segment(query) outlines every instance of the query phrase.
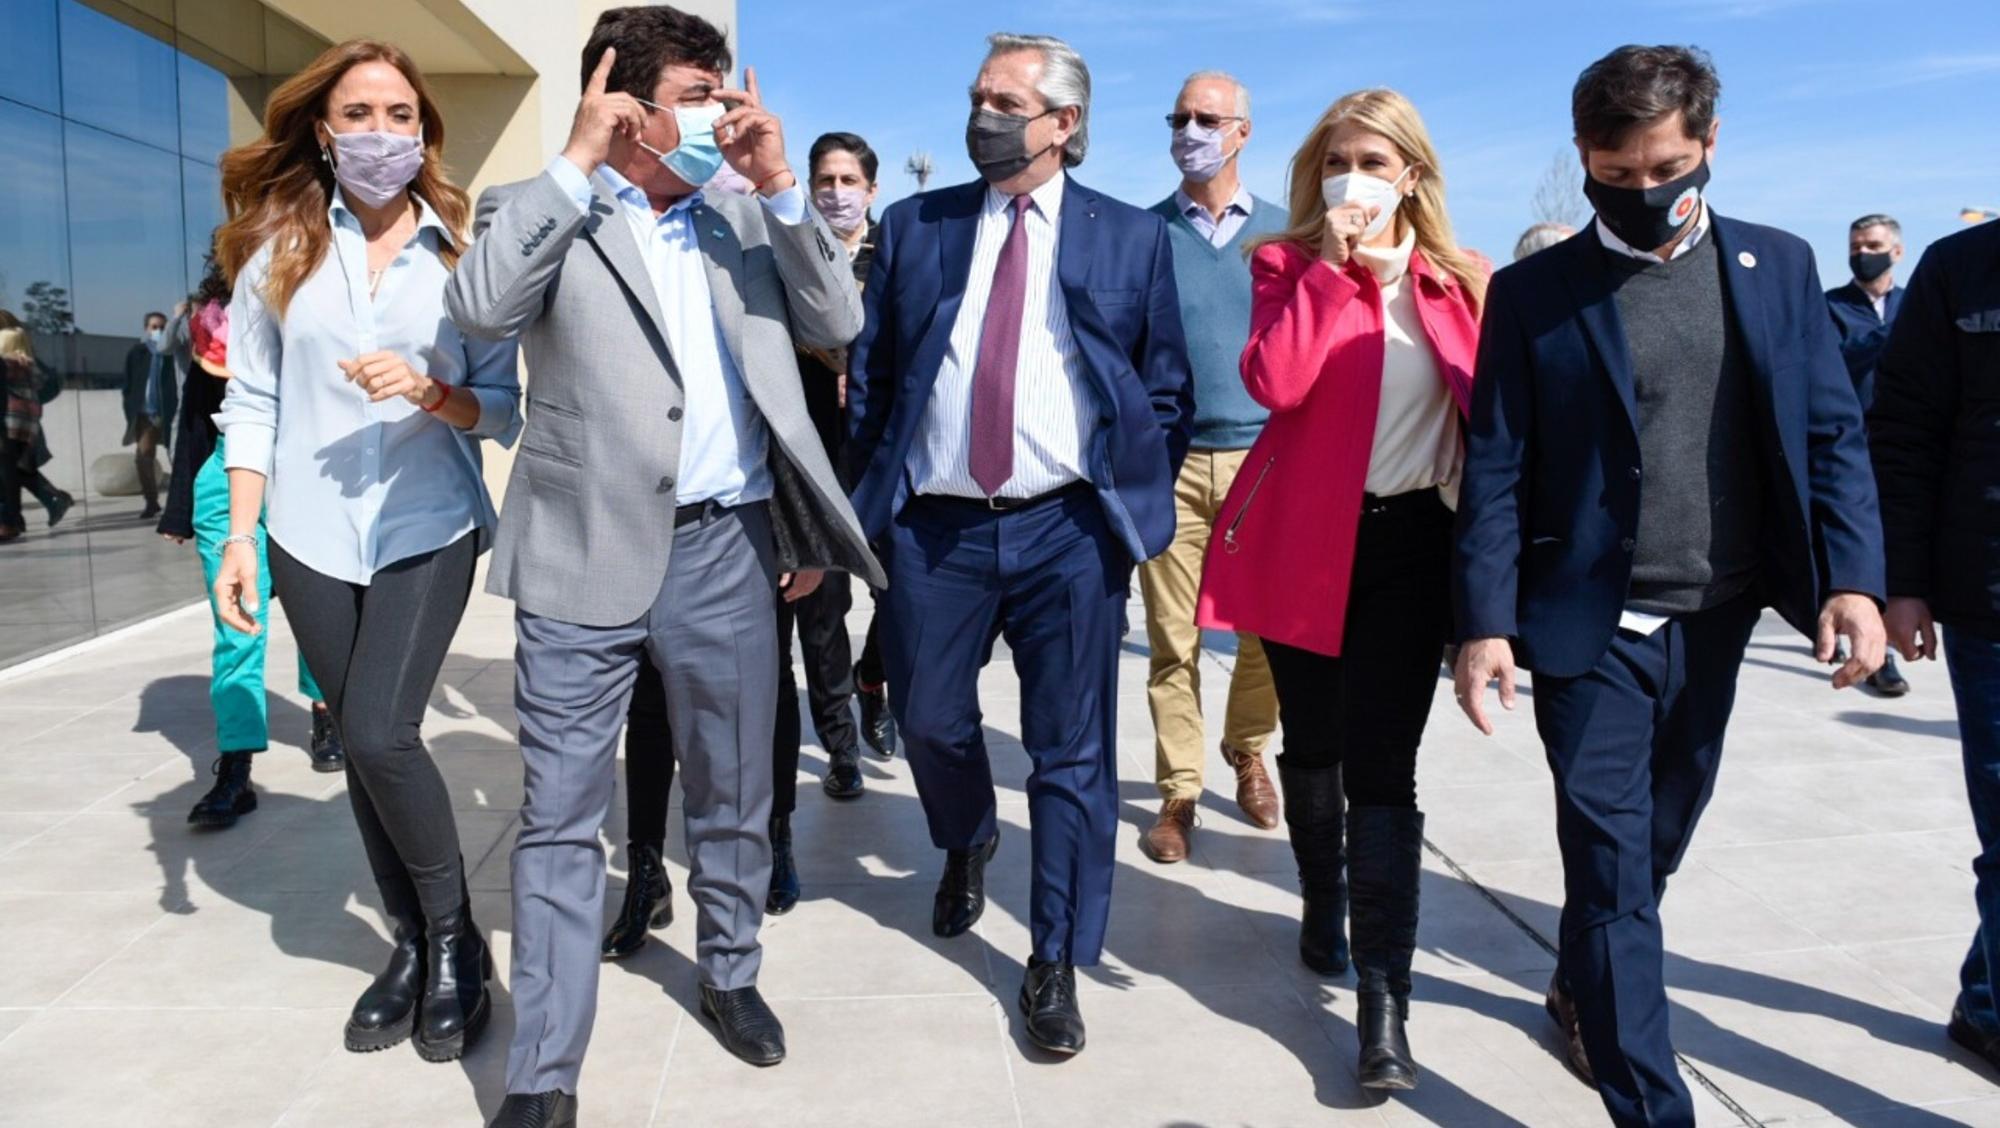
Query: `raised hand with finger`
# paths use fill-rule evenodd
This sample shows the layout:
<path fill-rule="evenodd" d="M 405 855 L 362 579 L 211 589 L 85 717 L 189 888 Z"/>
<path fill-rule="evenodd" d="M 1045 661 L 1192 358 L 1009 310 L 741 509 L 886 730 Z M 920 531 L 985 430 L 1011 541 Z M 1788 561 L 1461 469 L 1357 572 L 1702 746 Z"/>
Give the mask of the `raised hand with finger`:
<path fill-rule="evenodd" d="M 1320 252 L 1323 260 L 1336 267 L 1343 266 L 1351 257 L 1363 238 L 1368 226 L 1380 212 L 1380 207 L 1355 201 L 1351 201 L 1329 208 L 1325 215 L 1325 228 L 1322 236 Z"/>
<path fill-rule="evenodd" d="M 616 49 L 607 47 L 587 84 L 574 116 L 572 129 L 561 155 L 589 176 L 608 159 L 614 138 L 621 137 L 636 142 L 646 125 L 646 111 L 637 99 L 627 93 L 608 91 L 607 86 L 617 58 Z"/>
<path fill-rule="evenodd" d="M 730 105 L 730 109 L 715 122 L 714 129 L 719 146 L 729 165 L 751 182 L 761 194 L 768 196 L 787 190 L 798 183 L 786 157 L 781 121 L 763 105 L 755 68 L 745 68 L 745 89 L 718 89 L 714 97 Z"/>

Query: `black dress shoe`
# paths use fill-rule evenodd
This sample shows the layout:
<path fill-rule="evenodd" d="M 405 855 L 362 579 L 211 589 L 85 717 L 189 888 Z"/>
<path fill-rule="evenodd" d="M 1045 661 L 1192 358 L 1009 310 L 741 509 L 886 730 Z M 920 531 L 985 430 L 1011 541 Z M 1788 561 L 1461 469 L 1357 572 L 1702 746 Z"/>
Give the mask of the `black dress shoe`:
<path fill-rule="evenodd" d="M 211 767 L 217 781 L 191 810 L 187 821 L 194 826 L 211 829 L 224 829 L 234 826 L 240 817 L 255 810 L 258 804 L 257 796 L 250 784 L 252 752 L 231 752 L 222 754 Z"/>
<path fill-rule="evenodd" d="M 1910 692 L 1910 685 L 1897 668 L 1893 653 L 1886 654 L 1883 666 L 1867 679 L 1866 685 L 1879 696 L 1888 697 L 1902 697 Z"/>
<path fill-rule="evenodd" d="M 316 705 L 312 710 L 312 729 L 310 749 L 311 764 L 315 771 L 325 773 L 342 772 L 345 767 L 344 748 L 329 711 Z"/>
<path fill-rule="evenodd" d="M 840 800 L 857 798 L 863 794 L 866 784 L 861 773 L 858 753 L 852 750 L 831 753 L 828 773 L 822 781 L 823 790 L 829 797 Z"/>
<path fill-rule="evenodd" d="M 872 689 L 866 688 L 859 677 L 857 666 L 856 695 L 860 705 L 861 733 L 864 741 L 875 754 L 884 759 L 893 759 L 898 742 L 896 724 L 887 699 L 886 686 L 878 686 Z"/>
<path fill-rule="evenodd" d="M 948 850 L 943 875 L 934 899 L 933 933 L 942 938 L 956 937 L 970 930 L 982 916 L 985 905 L 983 878 L 985 867 L 997 851 L 998 833 L 984 844 L 967 850 Z"/>
<path fill-rule="evenodd" d="M 157 501 L 149 501 L 137 519 L 142 520 L 153 520 L 158 518 L 162 512 L 162 508 Z"/>
<path fill-rule="evenodd" d="M 627 843 L 631 869 L 621 912 L 603 938 L 600 955 L 606 959 L 622 959 L 639 951 L 647 942 L 649 930 L 667 927 L 673 919 L 672 887 L 663 864 L 660 845 L 656 843 Z"/>
<path fill-rule="evenodd" d="M 1976 1055 L 1991 1068 L 2000 1069 L 2000 1036 L 1989 1034 L 1974 1025 L 1967 1017 L 1961 1008 L 1955 1005 L 1947 1029 L 1948 1035 L 1955 1042 Z"/>
<path fill-rule="evenodd" d="M 1564 1041 L 1566 1063 L 1574 1074 L 1588 1085 L 1595 1087 L 1596 1082 L 1580 1032 L 1580 1026 L 1573 1000 L 1563 986 L 1559 974 L 1552 977 L 1545 1000 L 1545 1010 L 1561 1031 Z"/>
<path fill-rule="evenodd" d="M 793 854 L 792 839 L 788 816 L 780 816 L 770 820 L 770 837 L 773 853 L 772 874 L 765 905 L 766 913 L 773 915 L 784 915 L 794 908 L 802 896 L 801 885 Z"/>
<path fill-rule="evenodd" d="M 531 1094 L 508 1094 L 494 1117 L 489 1123 L 488 1128 L 573 1128 L 577 1125 L 578 1103 L 575 1096 L 555 1090 Z"/>
<path fill-rule="evenodd" d="M 1025 1020 L 1028 1041 L 1045 1052 L 1067 1056 L 1080 1052 L 1085 1046 L 1085 1028 L 1078 1001 L 1074 968 L 1066 962 L 1041 961 L 1030 958 L 1019 1002 Z"/>
<path fill-rule="evenodd" d="M 429 1062 L 446 1062 L 458 1059 L 478 1040 L 490 1016 L 490 995 L 486 985 L 493 973 L 491 951 L 471 919 L 468 908 L 461 908 L 452 920 L 428 927 L 424 992 L 421 998 L 415 1042 L 420 1057 Z"/>
<path fill-rule="evenodd" d="M 783 1030 L 779 1021 L 754 986 L 725 991 L 702 984 L 700 988 L 700 1009 L 703 1016 L 716 1023 L 724 1046 L 734 1055 L 753 1066 L 773 1066 L 783 1061 L 786 1054 Z"/>
<path fill-rule="evenodd" d="M 394 1047 L 412 1034 L 425 981 L 426 944 L 421 927 L 412 922 L 398 924 L 390 962 L 356 1001 L 345 1029 L 344 1042 L 347 1051 L 359 1053 L 373 1052 Z"/>
<path fill-rule="evenodd" d="M 48 527 L 52 529 L 59 524 L 75 504 L 74 496 L 65 491 L 56 494 L 47 504 L 48 518 Z"/>

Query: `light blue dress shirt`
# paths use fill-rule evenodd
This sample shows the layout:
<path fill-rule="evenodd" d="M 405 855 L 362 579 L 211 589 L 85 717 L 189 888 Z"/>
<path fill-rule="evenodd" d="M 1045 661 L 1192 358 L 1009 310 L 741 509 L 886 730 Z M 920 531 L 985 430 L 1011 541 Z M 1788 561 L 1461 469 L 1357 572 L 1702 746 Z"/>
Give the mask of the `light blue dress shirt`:
<path fill-rule="evenodd" d="M 1225 247 L 1247 221 L 1254 207 L 1254 199 L 1247 188 L 1240 185 L 1237 193 L 1225 207 L 1219 220 L 1208 212 L 1206 208 L 1192 199 L 1183 189 L 1177 189 L 1175 193 L 1176 206 L 1189 223 L 1215 247 Z"/>
<path fill-rule="evenodd" d="M 768 466 L 768 428 L 747 390 L 715 315 L 705 261 L 694 225 L 703 206 L 703 194 L 698 191 L 656 214 L 644 191 L 606 164 L 595 175 L 617 200 L 647 265 L 667 340 L 682 379 L 685 406 L 676 479 L 676 504 L 686 505 L 709 501 L 731 507 L 766 500 L 774 494 L 774 481 Z M 558 155 L 548 170 L 582 211 L 587 213 L 594 194 L 589 179 L 569 160 Z M 779 221 L 792 226 L 806 221 L 805 192 L 797 185 L 765 201 L 766 209 Z"/>
<path fill-rule="evenodd" d="M 497 518 L 482 477 L 478 440 L 487 437 L 510 446 L 521 427 L 515 343 L 473 340 L 460 335 L 443 307 L 448 271 L 439 251 L 452 236 L 425 201 L 419 200 L 419 229 L 384 274 L 371 300 L 366 240 L 358 220 L 337 193 L 329 209 L 333 238 L 326 256 L 280 314 L 261 297 L 272 257 L 266 245 L 239 275 L 230 307 L 227 365 L 233 377 L 215 422 L 226 437 L 225 466 L 267 476 L 267 535 L 300 562 L 331 578 L 363 585 L 391 564 L 448 546 L 475 530 L 483 552 Z M 402 356 L 414 370 L 477 399 L 480 418 L 464 432 L 400 397 L 373 404 L 336 363 L 382 349 Z"/>

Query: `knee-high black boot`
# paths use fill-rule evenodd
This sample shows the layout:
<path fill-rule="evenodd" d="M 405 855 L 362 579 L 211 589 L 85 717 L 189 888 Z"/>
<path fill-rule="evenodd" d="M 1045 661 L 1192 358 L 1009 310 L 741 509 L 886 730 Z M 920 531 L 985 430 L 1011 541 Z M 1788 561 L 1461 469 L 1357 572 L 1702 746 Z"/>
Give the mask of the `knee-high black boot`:
<path fill-rule="evenodd" d="M 1372 1090 L 1404 1090 L 1416 1088 L 1418 1077 L 1405 1032 L 1411 986 L 1411 965 L 1416 943 L 1424 817 L 1415 809 L 1357 806 L 1348 813 L 1353 958 L 1358 978 L 1358 1029 L 1360 1044 L 1360 1084 Z"/>
<path fill-rule="evenodd" d="M 1299 869 L 1303 906 L 1299 946 L 1302 962 L 1319 974 L 1330 977 L 1345 974 L 1349 965 L 1349 947 L 1345 932 L 1348 903 L 1347 863 L 1344 845 L 1345 804 L 1340 766 L 1312 769 L 1290 768 L 1279 764 L 1285 819 Z"/>

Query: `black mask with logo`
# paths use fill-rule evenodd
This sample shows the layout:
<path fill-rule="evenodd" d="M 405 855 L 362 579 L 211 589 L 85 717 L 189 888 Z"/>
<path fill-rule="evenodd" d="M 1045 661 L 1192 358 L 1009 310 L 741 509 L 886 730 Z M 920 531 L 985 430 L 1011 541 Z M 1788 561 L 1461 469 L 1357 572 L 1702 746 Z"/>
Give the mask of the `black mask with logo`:
<path fill-rule="evenodd" d="M 1649 252 L 1674 240 L 1699 214 L 1702 203 L 1702 192 L 1710 178 L 1710 169 L 1705 158 L 1696 168 L 1673 181 L 1645 189 L 1610 186 L 1586 175 L 1583 192 L 1596 210 L 1597 217 L 1619 238 L 1634 249 Z"/>
<path fill-rule="evenodd" d="M 1893 255 L 1889 252 L 1858 252 L 1850 255 L 1849 264 L 1854 278 L 1863 283 L 1873 283 L 1893 266 Z"/>
<path fill-rule="evenodd" d="M 990 183 L 998 183 L 1019 175 L 1053 145 L 1031 154 L 1027 149 L 1026 131 L 1032 122 L 1057 110 L 1049 110 L 1040 114 L 1016 116 L 981 109 L 972 112 L 966 131 L 966 142 L 969 157 L 983 178 Z"/>

